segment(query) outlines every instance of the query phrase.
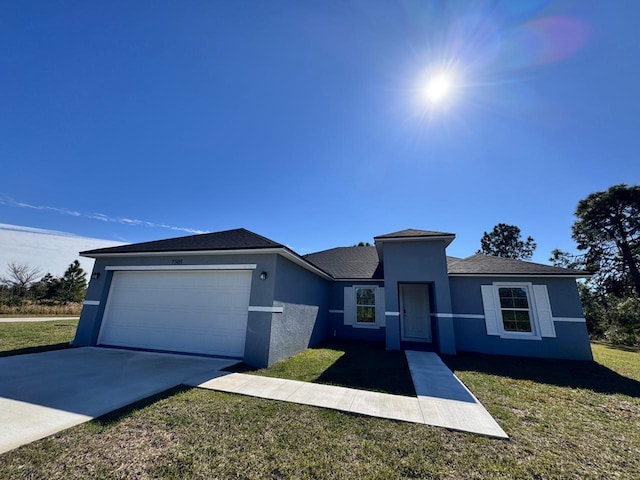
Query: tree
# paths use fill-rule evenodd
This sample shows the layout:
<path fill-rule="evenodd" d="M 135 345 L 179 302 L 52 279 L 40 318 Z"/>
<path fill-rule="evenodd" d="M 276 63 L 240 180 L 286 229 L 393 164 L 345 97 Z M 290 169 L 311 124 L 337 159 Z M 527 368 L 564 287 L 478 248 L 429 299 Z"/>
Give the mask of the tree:
<path fill-rule="evenodd" d="M 11 288 L 16 296 L 21 297 L 25 297 L 29 287 L 36 279 L 40 275 L 41 271 L 38 267 L 33 267 L 26 263 L 9 262 L 7 269 L 7 273 L 5 277 L 0 277 L 0 283 L 1 283 Z"/>
<path fill-rule="evenodd" d="M 60 281 L 59 298 L 63 303 L 74 302 L 79 302 L 83 299 L 87 286 L 87 282 L 84 271 L 81 267 L 79 261 L 77 260 L 70 264 Z"/>
<path fill-rule="evenodd" d="M 371 243 L 367 242 L 360 241 L 360 242 L 352 246 L 357 247 L 368 246 L 372 246 Z"/>
<path fill-rule="evenodd" d="M 55 300 L 60 297 L 61 286 L 62 280 L 58 277 L 54 277 L 51 273 L 47 273 L 37 282 L 35 282 L 31 285 L 30 290 L 31 294 L 37 301 L 46 300 Z"/>
<path fill-rule="evenodd" d="M 572 238 L 576 241 L 578 250 L 585 250 L 585 263 L 588 268 L 598 272 L 611 282 L 628 283 L 632 290 L 640 297 L 640 186 L 630 186 L 620 184 L 611 187 L 607 190 L 593 193 L 579 202 L 575 214 L 577 219 L 572 228 Z"/>
<path fill-rule="evenodd" d="M 521 230 L 516 226 L 499 223 L 493 229 L 491 233 L 485 232 L 480 240 L 481 246 L 477 253 L 482 253 L 488 255 L 523 260 L 527 260 L 531 258 L 537 246 L 533 238 L 530 235 L 524 242 L 521 238 Z"/>

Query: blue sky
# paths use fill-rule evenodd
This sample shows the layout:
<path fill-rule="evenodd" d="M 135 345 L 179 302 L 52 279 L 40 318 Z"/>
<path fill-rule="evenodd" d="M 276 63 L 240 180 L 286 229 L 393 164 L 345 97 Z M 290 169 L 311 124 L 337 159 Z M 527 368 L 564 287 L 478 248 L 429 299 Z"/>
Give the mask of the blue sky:
<path fill-rule="evenodd" d="M 640 2 L 629 0 L 483 2 L 369 1 L 102 1 L 21 1 L 0 5 L 0 222 L 117 241 L 134 242 L 243 226 L 304 253 L 371 240 L 374 235 L 409 228 L 451 231 L 458 235 L 448 254 L 465 257 L 477 251 L 482 233 L 500 222 L 515 224 L 539 243 L 534 259 L 545 262 L 552 248 L 573 249 L 570 233 L 576 203 L 590 193 L 618 183 L 640 184 L 638 119 L 640 114 L 640 43 L 636 40 Z M 441 107 L 428 104 L 420 93 L 427 77 L 445 68 L 456 73 L 451 100 Z"/>

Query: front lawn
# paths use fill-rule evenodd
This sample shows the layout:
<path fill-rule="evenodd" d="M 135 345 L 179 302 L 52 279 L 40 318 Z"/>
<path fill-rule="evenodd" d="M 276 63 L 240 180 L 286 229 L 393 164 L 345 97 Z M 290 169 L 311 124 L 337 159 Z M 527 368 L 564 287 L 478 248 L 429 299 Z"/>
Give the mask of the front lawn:
<path fill-rule="evenodd" d="M 416 424 L 379 419 L 313 407 L 197 389 L 178 389 L 0 456 L 0 478 L 22 479 L 31 478 L 95 478 L 276 479 L 389 478 L 540 479 L 638 478 L 640 470 L 640 352 L 593 345 L 597 363 L 568 362 L 471 355 L 444 358 L 450 366 L 495 417 L 511 438 L 510 442 Z M 304 369 L 280 364 L 279 371 Z M 339 350 L 322 354 L 343 358 Z"/>
<path fill-rule="evenodd" d="M 347 387 L 401 395 L 416 396 L 405 355 L 400 351 L 386 351 L 384 344 L 343 340 L 330 340 L 283 361 L 275 364 L 269 368 L 252 371 L 241 365 L 229 370 L 266 376 Z"/>
<path fill-rule="evenodd" d="M 30 322 L 16 322 L 0 323 L 0 357 L 4 356 L 28 353 L 35 353 L 48 350 L 55 350 L 65 348 L 69 348 L 69 342 L 74 338 L 78 322 L 78 320 L 50 320 L 52 321 Z"/>

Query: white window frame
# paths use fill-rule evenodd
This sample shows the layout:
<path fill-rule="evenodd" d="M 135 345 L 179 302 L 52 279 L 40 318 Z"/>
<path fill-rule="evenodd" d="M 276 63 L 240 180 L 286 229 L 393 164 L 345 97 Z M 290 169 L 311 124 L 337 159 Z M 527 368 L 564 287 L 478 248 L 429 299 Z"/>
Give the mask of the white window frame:
<path fill-rule="evenodd" d="M 378 329 L 385 326 L 384 300 L 384 286 L 366 284 L 364 285 L 353 285 L 345 288 L 344 320 L 344 324 L 355 328 L 374 329 Z M 357 322 L 357 289 L 366 289 L 370 289 L 374 291 L 375 322 Z"/>
<path fill-rule="evenodd" d="M 354 298 L 354 326 L 362 327 L 363 326 L 377 326 L 376 303 L 376 286 L 353 286 Z M 362 305 L 360 306 L 372 308 L 373 306 L 374 314 L 374 322 L 358 322 L 358 297 L 357 293 L 359 289 L 365 289 L 373 291 L 373 305 Z"/>
<path fill-rule="evenodd" d="M 529 339 L 540 340 L 541 336 L 535 299 L 533 293 L 533 286 L 531 282 L 493 282 L 493 289 L 494 299 L 498 317 L 498 330 L 501 338 L 524 339 Z M 505 330 L 504 325 L 504 321 L 502 315 L 502 309 L 500 303 L 499 288 L 523 288 L 526 292 L 529 309 L 529 313 L 531 325 L 531 332 L 516 332 Z"/>

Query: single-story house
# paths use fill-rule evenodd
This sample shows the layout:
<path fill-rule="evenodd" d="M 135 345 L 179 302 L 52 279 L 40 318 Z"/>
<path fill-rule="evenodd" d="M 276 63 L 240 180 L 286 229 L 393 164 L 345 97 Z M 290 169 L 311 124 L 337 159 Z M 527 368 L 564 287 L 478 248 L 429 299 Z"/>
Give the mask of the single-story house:
<path fill-rule="evenodd" d="M 592 360 L 592 352 L 575 280 L 588 275 L 581 271 L 478 254 L 465 258 L 447 257 L 446 248 L 455 239 L 455 234 L 411 229 L 374 237 L 375 246 L 340 247 L 306 255 L 243 228 L 219 232 L 84 251 L 81 255 L 96 259 L 73 345 L 98 345 L 234 357 L 256 367 L 269 366 L 329 337 L 384 341 L 388 350 L 423 348 L 450 355 L 462 351 L 550 358 Z"/>

